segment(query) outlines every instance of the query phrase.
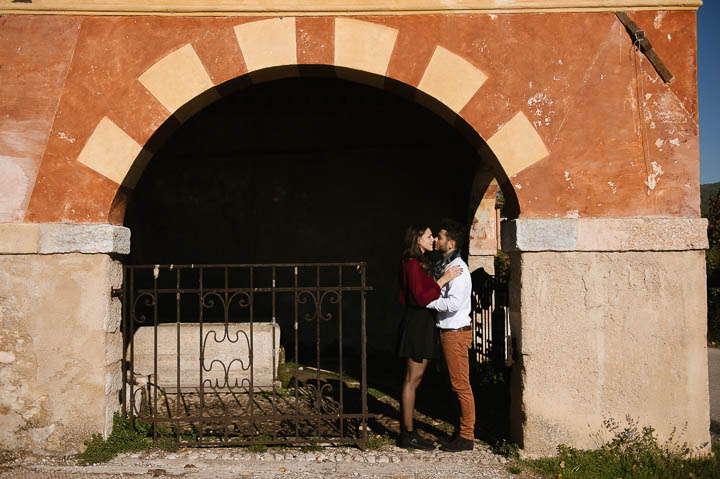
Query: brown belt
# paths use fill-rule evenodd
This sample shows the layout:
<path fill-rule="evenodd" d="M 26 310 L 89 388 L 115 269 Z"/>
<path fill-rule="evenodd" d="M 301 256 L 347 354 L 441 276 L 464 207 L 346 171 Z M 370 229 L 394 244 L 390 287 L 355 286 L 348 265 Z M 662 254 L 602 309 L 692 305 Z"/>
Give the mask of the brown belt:
<path fill-rule="evenodd" d="M 458 332 L 467 331 L 471 330 L 471 325 L 468 325 L 463 327 L 454 329 L 446 329 L 440 328 L 440 332 L 442 333 L 451 332 Z"/>

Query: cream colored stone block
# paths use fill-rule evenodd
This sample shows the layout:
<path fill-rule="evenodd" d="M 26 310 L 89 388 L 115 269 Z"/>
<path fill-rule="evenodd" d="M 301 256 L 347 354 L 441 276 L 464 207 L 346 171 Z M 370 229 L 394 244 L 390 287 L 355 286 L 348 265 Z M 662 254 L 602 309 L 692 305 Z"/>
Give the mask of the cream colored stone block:
<path fill-rule="evenodd" d="M 689 250 L 703 250 L 708 248 L 707 225 L 707 218 L 595 218 L 593 219 L 582 219 L 577 222 L 577 250 L 584 251 L 612 250 L 621 251 L 633 250 L 637 251 L 670 250 L 684 251 Z"/>
<path fill-rule="evenodd" d="M 250 72 L 270 67 L 297 64 L 296 27 L 294 17 L 285 17 L 246 23 L 233 27 L 248 70 Z"/>
<path fill-rule="evenodd" d="M 197 96 L 214 86 L 211 79 L 191 45 L 187 44 L 164 57 L 153 65 L 140 76 L 139 80 L 151 94 L 157 98 L 171 113 L 175 113 L 179 108 Z"/>
<path fill-rule="evenodd" d="M 27 223 L 0 223 L 0 254 L 17 254 L 36 253 L 38 250 L 38 245 L 39 229 L 37 224 Z"/>
<path fill-rule="evenodd" d="M 119 184 L 123 182 L 126 175 L 142 148 L 139 144 L 120 128 L 107 118 L 103 116 L 78 157 L 78 161 L 104 176 Z"/>
<path fill-rule="evenodd" d="M 442 47 L 437 46 L 433 55 L 418 86 L 420 90 L 437 99 L 457 113 L 463 108 L 488 78 L 486 74 L 466 60 Z"/>
<path fill-rule="evenodd" d="M 388 67 L 398 33 L 396 29 L 370 22 L 341 18 L 335 18 L 335 45 L 334 62 L 336 66 L 354 69 L 385 76 Z"/>
<path fill-rule="evenodd" d="M 518 112 L 511 120 L 504 124 L 498 132 L 487 141 L 488 145 L 496 155 L 508 177 L 513 176 L 534 163 L 546 157 L 549 153 L 542 139 L 528 119 L 522 112 Z"/>
<path fill-rule="evenodd" d="M 154 375 L 156 358 L 157 362 L 157 384 L 164 388 L 177 388 L 179 373 L 180 387 L 194 390 L 201 386 L 200 342 L 204 348 L 204 355 L 202 383 L 205 387 L 228 388 L 249 387 L 251 371 L 250 358 L 250 323 L 230 323 L 225 331 L 225 323 L 204 323 L 201 331 L 199 323 L 180 324 L 179 333 L 177 324 L 162 324 L 157 327 L 157 339 L 153 327 L 139 327 L 134 336 L 133 374 L 143 376 Z M 252 373 L 254 387 L 272 387 L 279 363 L 280 325 L 265 322 L 253 323 L 252 339 L 253 351 Z M 155 341 L 157 341 L 157 356 L 155 356 Z M 178 334 L 180 347 L 178 352 Z"/>
<path fill-rule="evenodd" d="M 473 272 L 481 268 L 488 274 L 493 275 L 495 274 L 495 255 L 474 255 L 470 254 L 468 257 L 468 266 L 471 272 Z"/>

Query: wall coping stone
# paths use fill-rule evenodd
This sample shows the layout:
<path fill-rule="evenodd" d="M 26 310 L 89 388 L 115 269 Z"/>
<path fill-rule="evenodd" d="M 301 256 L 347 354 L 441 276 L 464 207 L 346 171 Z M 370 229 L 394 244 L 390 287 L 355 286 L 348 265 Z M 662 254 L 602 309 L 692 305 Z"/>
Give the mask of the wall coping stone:
<path fill-rule="evenodd" d="M 131 233 L 129 228 L 107 224 L 78 224 L 56 223 L 0 223 L 0 254 L 56 254 L 60 253 L 111 254 L 129 254 Z"/>
<path fill-rule="evenodd" d="M 707 218 L 656 218 L 640 217 L 638 218 L 589 218 L 567 219 L 516 219 L 501 223 L 502 233 L 502 249 L 506 252 L 575 251 L 678 251 L 703 250 L 708 248 L 707 227 Z"/>
<path fill-rule="evenodd" d="M 233 0 L 168 0 L 158 1 L 132 0 L 38 0 L 32 1 L 0 0 L 0 13 L 23 14 L 119 15 L 174 15 L 197 16 L 264 15 L 352 15 L 373 14 L 396 15 L 443 13 L 443 14 L 464 13 L 575 12 L 595 11 L 612 12 L 619 10 L 697 10 L 703 3 L 699 0 L 519 0 L 515 1 L 501 0 L 407 0 L 400 2 L 396 0 L 366 0 L 362 1 L 344 0 L 247 0 L 240 2 Z"/>

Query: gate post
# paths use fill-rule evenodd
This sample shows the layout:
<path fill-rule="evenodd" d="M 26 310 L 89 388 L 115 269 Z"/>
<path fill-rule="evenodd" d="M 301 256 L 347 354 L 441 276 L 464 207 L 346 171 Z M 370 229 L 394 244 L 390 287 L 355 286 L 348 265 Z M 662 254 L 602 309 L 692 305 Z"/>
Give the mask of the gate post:
<path fill-rule="evenodd" d="M 622 425 L 627 417 L 654 428 L 663 443 L 676 430 L 674 441 L 709 452 L 709 406 L 706 337 L 706 291 L 704 250 L 707 246 L 706 220 L 698 218 L 626 218 L 622 219 L 513 220 L 503 225 L 503 249 L 511 253 L 511 326 L 516 346 L 517 361 L 512 376 L 511 425 L 515 439 L 529 456 L 553 454 L 560 443 L 586 449 L 600 446 L 591 434 L 603 431 L 603 419 L 612 418 Z"/>
<path fill-rule="evenodd" d="M 0 448 L 47 453 L 74 453 L 83 449 L 83 442 L 94 433 L 109 434 L 114 411 L 118 410 L 121 380 L 122 335 L 120 329 L 121 310 L 119 299 L 112 296 L 112 289 L 121 287 L 122 269 L 116 255 L 129 253 L 130 231 L 126 228 L 103 224 L 6 224 L 0 224 L 0 363 L 3 373 L 0 377 Z"/>

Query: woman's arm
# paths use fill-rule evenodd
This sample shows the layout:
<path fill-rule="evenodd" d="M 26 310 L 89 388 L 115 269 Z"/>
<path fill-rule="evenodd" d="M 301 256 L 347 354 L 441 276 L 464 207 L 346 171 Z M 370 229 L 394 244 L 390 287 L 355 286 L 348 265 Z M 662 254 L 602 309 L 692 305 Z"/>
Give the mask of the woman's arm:
<path fill-rule="evenodd" d="M 422 269 L 418 260 L 408 260 L 403 267 L 408 291 L 419 306 L 423 307 L 440 296 L 440 285 L 434 281 L 434 279 L 425 273 Z"/>
<path fill-rule="evenodd" d="M 458 265 L 448 266 L 445 271 L 443 275 L 437 280 L 438 285 L 442 288 L 446 284 L 462 274 L 462 267 Z"/>

